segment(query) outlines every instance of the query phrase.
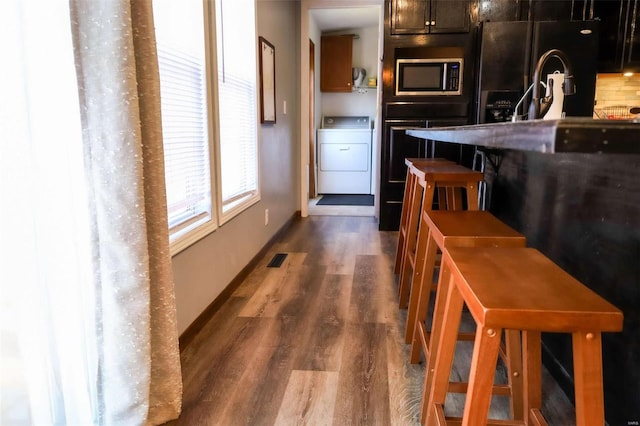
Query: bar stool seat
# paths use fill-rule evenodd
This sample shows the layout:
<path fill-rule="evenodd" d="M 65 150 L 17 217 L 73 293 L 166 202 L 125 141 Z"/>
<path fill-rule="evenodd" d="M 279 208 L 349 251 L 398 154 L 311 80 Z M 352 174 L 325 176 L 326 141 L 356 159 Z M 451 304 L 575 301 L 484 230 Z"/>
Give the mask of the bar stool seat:
<path fill-rule="evenodd" d="M 540 410 L 542 401 L 541 378 L 541 332 L 572 333 L 576 418 L 577 425 L 603 425 L 604 421 L 601 345 L 601 333 L 621 331 L 623 322 L 622 312 L 572 277 L 535 249 L 525 248 L 475 248 L 453 247 L 445 250 L 442 267 L 450 271 L 449 279 L 441 282 L 436 301 L 432 338 L 432 347 L 429 356 L 421 418 L 427 424 L 448 424 L 443 410 L 463 304 L 466 304 L 476 324 L 476 330 L 469 382 L 462 419 L 455 420 L 465 425 L 487 425 L 493 379 L 502 329 L 521 330 L 523 346 L 523 379 L 525 394 L 523 410 L 528 424 L 546 424 Z M 499 424 L 524 424 L 520 422 Z"/>
<path fill-rule="evenodd" d="M 428 353 L 428 334 L 425 324 L 431 293 L 434 288 L 432 280 L 435 269 L 437 253 L 449 247 L 526 247 L 526 240 L 524 236 L 502 222 L 490 213 L 485 211 L 423 211 L 418 238 L 416 254 L 417 264 L 411 282 L 410 295 L 405 336 L 405 343 L 412 343 L 411 362 L 415 363 L 419 361 L 419 351 L 421 347 Z M 424 344 L 419 346 L 421 340 Z"/>
<path fill-rule="evenodd" d="M 433 204 L 436 189 L 446 189 L 446 210 L 462 210 L 464 206 L 461 188 L 465 190 L 466 198 L 466 209 L 471 210 L 478 210 L 478 184 L 483 181 L 484 176 L 482 172 L 473 171 L 463 166 L 452 164 L 433 166 L 421 166 L 414 164 L 411 173 L 415 174 L 415 178 L 422 189 L 422 196 L 421 211 L 431 211 Z M 400 270 L 398 289 L 399 308 L 407 308 L 409 296 L 409 286 L 411 277 L 415 268 L 415 260 L 419 215 L 415 219 L 410 218 L 407 236 L 404 242 L 403 255 Z M 443 206 L 438 206 L 442 210 Z"/>
<path fill-rule="evenodd" d="M 451 161 L 441 158 L 406 158 L 405 163 L 407 167 L 407 175 L 405 183 L 405 190 L 403 198 L 400 226 L 398 237 L 398 242 L 395 260 L 394 272 L 396 275 L 400 273 L 402 263 L 405 253 L 405 243 L 408 237 L 409 229 L 413 229 L 417 230 L 419 215 L 423 192 L 422 188 L 419 184 L 418 177 L 416 173 L 418 169 L 431 165 L 436 167 L 441 165 L 450 164 L 456 164 Z"/>

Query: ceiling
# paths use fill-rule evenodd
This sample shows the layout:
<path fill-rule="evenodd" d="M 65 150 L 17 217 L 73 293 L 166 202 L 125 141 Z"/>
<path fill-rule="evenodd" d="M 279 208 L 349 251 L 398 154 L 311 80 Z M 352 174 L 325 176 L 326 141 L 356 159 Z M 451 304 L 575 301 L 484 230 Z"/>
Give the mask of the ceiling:
<path fill-rule="evenodd" d="M 337 31 L 349 29 L 377 26 L 379 21 L 380 7 L 374 6 L 368 7 L 339 8 L 329 9 L 313 9 L 309 11 L 309 15 L 316 23 L 321 32 Z"/>

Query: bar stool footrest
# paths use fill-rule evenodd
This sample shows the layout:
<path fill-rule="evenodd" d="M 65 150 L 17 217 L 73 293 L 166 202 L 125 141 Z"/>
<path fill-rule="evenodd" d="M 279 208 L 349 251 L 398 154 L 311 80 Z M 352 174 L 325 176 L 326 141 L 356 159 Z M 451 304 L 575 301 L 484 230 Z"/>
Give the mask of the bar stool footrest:
<path fill-rule="evenodd" d="M 489 419 L 485 424 L 488 426 L 525 426 L 525 423 L 520 421 L 506 420 L 493 419 Z M 441 424 L 448 426 L 462 426 L 462 419 L 457 417 L 445 417 L 445 423 Z M 442 423 L 436 423 L 439 425 Z"/>
<path fill-rule="evenodd" d="M 431 334 L 426 328 L 426 326 L 424 323 L 420 323 L 417 330 L 420 343 L 422 350 L 425 355 L 425 359 L 428 359 L 429 353 Z M 457 339 L 459 341 L 474 341 L 475 337 L 475 333 L 467 332 L 459 332 Z M 419 359 L 414 359 L 410 359 L 410 363 L 415 364 L 420 363 Z"/>
<path fill-rule="evenodd" d="M 449 382 L 448 387 L 448 392 L 452 393 L 467 394 L 468 382 Z M 505 384 L 499 384 L 501 385 L 494 384 L 492 390 L 492 395 L 507 396 L 511 396 L 511 389 L 509 385 Z"/>
<path fill-rule="evenodd" d="M 443 409 L 441 404 L 437 404 L 435 410 L 435 418 L 437 426 L 462 426 L 462 418 L 456 417 L 445 417 Z M 489 419 L 485 424 L 488 426 L 523 426 L 526 424 L 522 421 L 506 420 L 493 419 Z"/>
<path fill-rule="evenodd" d="M 407 279 L 403 279 L 403 271 L 401 271 L 399 284 L 398 289 L 398 298 L 399 300 L 398 305 L 399 309 L 407 309 L 409 302 L 409 295 L 407 291 L 407 287 L 411 284 L 405 280 Z M 405 262 L 408 262 L 412 271 L 415 269 L 416 251 L 411 248 L 405 255 Z"/>
<path fill-rule="evenodd" d="M 430 334 L 426 331 L 426 327 L 424 323 L 417 324 L 417 328 L 416 333 L 417 331 L 420 346 L 425 354 L 425 359 L 429 359 Z M 420 354 L 418 350 L 416 350 L 416 347 L 413 343 L 410 356 L 410 364 L 418 364 L 420 361 Z"/>
<path fill-rule="evenodd" d="M 529 421 L 531 425 L 536 426 L 548 426 L 548 424 L 541 412 L 540 409 L 536 408 L 532 408 L 529 413 Z"/>
<path fill-rule="evenodd" d="M 435 404 L 435 415 L 436 425 L 439 426 L 446 426 L 448 425 L 447 420 L 444 413 L 444 409 L 442 404 Z"/>

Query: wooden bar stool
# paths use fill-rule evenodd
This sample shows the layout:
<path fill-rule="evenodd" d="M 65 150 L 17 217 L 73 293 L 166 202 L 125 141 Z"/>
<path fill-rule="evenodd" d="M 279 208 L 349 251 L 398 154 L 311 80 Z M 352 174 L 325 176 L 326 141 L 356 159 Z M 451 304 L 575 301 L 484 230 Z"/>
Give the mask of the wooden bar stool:
<path fill-rule="evenodd" d="M 447 280 L 442 281 L 437 295 L 432 336 L 432 343 L 426 375 L 421 418 L 428 425 L 445 425 L 444 406 L 463 304 L 467 306 L 476 323 L 476 330 L 469 382 L 462 419 L 455 419 L 455 424 L 470 425 L 486 425 L 502 329 L 522 331 L 523 351 L 523 381 L 525 392 L 523 407 L 527 424 L 546 424 L 540 410 L 542 401 L 541 378 L 541 332 L 560 332 L 572 334 L 576 417 L 577 425 L 604 425 L 604 415 L 601 348 L 601 333 L 621 331 L 623 322 L 622 312 L 572 277 L 535 249 L 525 248 L 470 248 L 455 247 L 444 250 L 442 268 L 450 271 Z M 523 424 L 523 422 L 500 422 L 500 424 Z"/>
<path fill-rule="evenodd" d="M 428 359 L 430 340 L 430 335 L 426 323 L 431 292 L 434 288 L 433 281 L 437 252 L 450 247 L 526 247 L 526 238 L 496 218 L 491 213 L 484 211 L 430 211 L 424 210 L 422 214 L 416 254 L 417 264 L 412 281 L 406 327 L 405 341 L 411 345 L 410 363 L 419 363 L 421 348 Z M 523 417 L 522 407 L 521 358 L 521 345 L 519 332 L 505 332 L 505 344 L 501 355 L 509 373 L 509 381 L 507 385 L 495 385 L 492 393 L 510 396 L 512 417 L 519 419 Z M 460 382 L 449 382 L 449 392 L 465 393 L 467 384 Z M 458 333 L 458 340 L 473 340 L 473 333 Z"/>
<path fill-rule="evenodd" d="M 447 193 L 446 200 L 446 210 L 460 210 L 464 207 L 461 188 L 465 190 L 466 196 L 466 206 L 468 210 L 478 210 L 478 184 L 483 181 L 483 173 L 474 171 L 460 165 L 450 164 L 435 166 L 420 166 L 413 164 L 412 173 L 416 175 L 417 182 L 422 190 L 422 198 L 421 211 L 432 210 L 436 188 L 445 188 Z M 399 296 L 399 308 L 407 308 L 409 296 L 409 283 L 415 267 L 415 259 L 419 217 L 419 212 L 415 218 L 410 218 L 407 235 L 404 242 L 404 252 L 401 263 L 398 292 Z"/>
<path fill-rule="evenodd" d="M 398 237 L 398 242 L 395 260 L 394 274 L 400 274 L 401 267 L 405 252 L 405 244 L 407 240 L 409 229 L 413 229 L 417 230 L 419 215 L 423 192 L 422 188 L 418 182 L 418 178 L 416 174 L 417 168 L 431 165 L 435 166 L 447 164 L 456 164 L 448 160 L 441 158 L 406 158 L 405 163 L 407 166 L 407 174 L 403 199 L 400 226 Z M 410 226 L 412 218 L 414 223 Z"/>

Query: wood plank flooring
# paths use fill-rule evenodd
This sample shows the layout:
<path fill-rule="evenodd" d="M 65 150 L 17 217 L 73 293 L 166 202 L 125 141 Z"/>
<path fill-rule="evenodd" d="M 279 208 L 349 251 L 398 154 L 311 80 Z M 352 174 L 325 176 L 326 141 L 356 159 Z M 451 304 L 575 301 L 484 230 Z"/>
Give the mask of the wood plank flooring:
<path fill-rule="evenodd" d="M 397 232 L 379 232 L 373 217 L 312 216 L 296 221 L 287 233 L 274 245 L 244 282 L 181 353 L 184 386 L 183 409 L 180 418 L 169 425 L 418 425 L 424 366 L 408 364 L 408 347 L 404 343 L 405 312 L 397 309 L 396 280 L 392 272 Z M 547 375 L 545 379 L 545 414 L 550 424 L 567 425 L 574 423 L 571 404 Z M 508 400 L 495 398 L 491 413 L 496 419 L 508 416 Z M 447 401 L 447 414 L 461 414 L 463 397 L 450 396 Z M 267 264 L 275 253 L 288 253 L 281 267 L 268 269 Z M 470 348 L 461 347 L 456 356 L 456 365 L 468 363 Z M 451 374 L 464 377 L 466 373 L 462 367 Z"/>

